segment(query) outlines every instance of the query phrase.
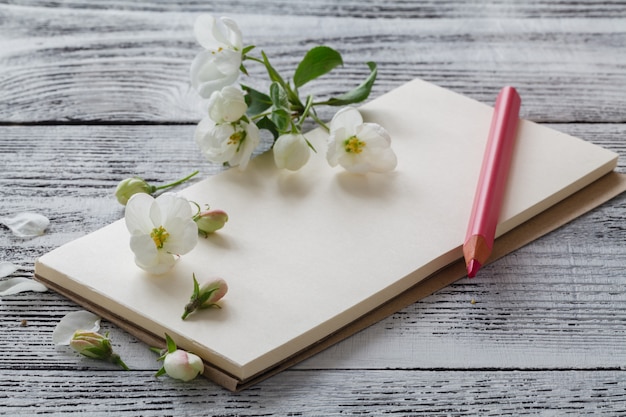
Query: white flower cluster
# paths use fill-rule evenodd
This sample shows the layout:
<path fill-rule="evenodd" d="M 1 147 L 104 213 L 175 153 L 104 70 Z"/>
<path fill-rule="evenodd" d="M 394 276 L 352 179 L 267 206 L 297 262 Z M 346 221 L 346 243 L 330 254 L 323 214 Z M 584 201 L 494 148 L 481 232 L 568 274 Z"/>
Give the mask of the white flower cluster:
<path fill-rule="evenodd" d="M 247 108 L 242 91 L 233 86 L 227 86 L 212 94 L 209 101 L 209 116 L 204 118 L 197 127 L 195 134 L 196 141 L 206 159 L 216 163 L 227 163 L 231 166 L 238 166 L 242 169 L 245 169 L 255 148 L 259 145 L 260 138 L 259 130 L 255 124 L 250 122 L 244 114 Z"/>
<path fill-rule="evenodd" d="M 241 32 L 235 21 L 224 17 L 217 19 L 210 15 L 200 15 L 195 23 L 194 30 L 197 40 L 204 50 L 195 57 L 191 66 L 191 84 L 203 98 L 208 99 L 208 115 L 198 124 L 195 134 L 195 139 L 206 159 L 212 162 L 230 165 L 245 169 L 254 151 L 260 143 L 259 128 L 255 121 L 264 121 L 263 126 L 274 133 L 275 141 L 273 147 L 274 159 L 277 167 L 296 171 L 308 162 L 313 148 L 301 131 L 302 120 L 309 115 L 325 127 L 314 115 L 312 98 L 308 97 L 305 103 L 297 97 L 297 87 L 329 71 L 317 64 L 323 60 L 333 60 L 336 65 L 342 64 L 341 58 L 337 52 L 326 47 L 320 47 L 308 55 L 299 66 L 294 77 L 295 88 L 291 88 L 270 64 L 264 53 L 263 60 L 246 55 L 253 47 L 244 48 Z M 396 157 L 390 146 L 390 136 L 384 128 L 376 124 L 364 123 L 360 113 L 353 107 L 347 106 L 340 110 L 329 125 L 330 138 L 327 159 L 331 166 L 340 165 L 349 171 L 359 173 L 392 171 L 396 166 Z M 272 83 L 269 96 L 245 87 L 246 93 L 234 85 L 238 80 L 240 72 L 247 73 L 242 64 L 246 59 L 262 63 L 267 69 Z M 376 76 L 375 64 L 371 63 L 372 77 L 346 98 L 329 100 L 320 104 L 337 105 L 349 104 L 366 99 Z M 252 114 L 248 104 L 258 97 L 266 105 L 260 113 Z M 296 124 L 295 117 L 300 119 Z"/>

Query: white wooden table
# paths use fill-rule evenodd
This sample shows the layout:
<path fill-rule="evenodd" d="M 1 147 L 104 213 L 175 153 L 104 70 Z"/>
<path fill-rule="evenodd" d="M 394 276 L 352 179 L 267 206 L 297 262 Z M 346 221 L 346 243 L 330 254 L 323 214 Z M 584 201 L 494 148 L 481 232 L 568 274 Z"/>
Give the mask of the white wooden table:
<path fill-rule="evenodd" d="M 264 49 L 281 71 L 290 71 L 309 47 L 324 43 L 341 51 L 347 66 L 315 87 L 315 94 L 336 93 L 364 78 L 368 59 L 379 63 L 379 76 L 372 97 L 418 77 L 491 104 L 501 85 L 515 84 L 523 98 L 523 116 L 621 153 L 618 171 L 626 172 L 626 1 L 497 0 L 482 2 L 412 0 L 228 1 L 59 1 L 14 0 L 0 2 L 0 215 L 36 210 L 52 219 L 46 235 L 25 241 L 12 236 L 6 228 L 0 228 L 0 259 L 22 266 L 14 276 L 32 277 L 34 260 L 43 253 L 120 218 L 123 211 L 111 194 L 119 180 L 136 174 L 155 184 L 183 176 L 198 167 L 206 177 L 219 169 L 203 161 L 191 137 L 200 115 L 187 82 L 189 63 L 199 49 L 192 36 L 192 21 L 201 11 L 234 17 L 244 32 L 245 43 Z M 221 416 L 298 415 L 312 416 L 365 415 L 484 416 L 626 415 L 626 196 L 622 195 L 570 224 L 485 268 L 475 280 L 465 279 L 409 307 L 303 363 L 237 395 L 202 379 L 187 383 L 153 376 L 159 365 L 145 345 L 109 323 L 102 323 L 132 371 L 128 372 L 54 348 L 50 334 L 61 316 L 80 307 L 54 293 L 24 293 L 0 299 L 0 415 L 31 415 L 112 414 L 118 416 L 217 415 Z"/>

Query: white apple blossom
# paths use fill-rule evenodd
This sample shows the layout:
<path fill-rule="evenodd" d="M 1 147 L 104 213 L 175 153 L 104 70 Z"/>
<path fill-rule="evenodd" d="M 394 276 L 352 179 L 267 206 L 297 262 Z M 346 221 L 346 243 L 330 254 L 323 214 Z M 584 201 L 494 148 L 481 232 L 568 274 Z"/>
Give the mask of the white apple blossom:
<path fill-rule="evenodd" d="M 242 60 L 242 34 L 235 21 L 225 17 L 219 19 L 207 14 L 198 16 L 194 25 L 194 32 L 197 40 L 206 50 L 201 52 L 196 56 L 191 65 L 191 83 L 202 97 L 207 98 L 215 91 L 232 84 L 237 80 Z"/>
<path fill-rule="evenodd" d="M 132 196 L 127 203 L 125 213 L 125 220 L 127 228 L 131 235 L 130 242 L 131 249 L 135 255 L 135 263 L 141 268 L 153 274 L 163 274 L 173 267 L 178 257 L 192 250 L 198 242 L 198 228 L 194 221 L 192 208 L 188 200 L 171 193 L 164 193 L 155 199 L 149 195 L 140 193 Z"/>
<path fill-rule="evenodd" d="M 195 139 L 205 158 L 211 162 L 218 163 L 227 163 L 231 166 L 238 166 L 241 170 L 245 169 L 255 148 L 259 145 L 260 139 L 260 135 L 259 130 L 255 124 L 241 120 L 235 123 L 225 123 L 217 124 L 210 118 L 206 116 L 198 125 L 195 132 Z"/>
<path fill-rule="evenodd" d="M 386 172 L 395 169 L 397 162 L 397 158 L 390 146 L 391 140 L 387 131 L 380 125 L 373 123 L 364 123 L 361 114 L 355 107 L 345 107 L 338 111 L 330 122 L 330 131 L 329 146 L 327 156 L 328 161 L 331 166 L 341 165 L 348 171 L 357 173 L 376 172 Z"/>
<path fill-rule="evenodd" d="M 275 163 L 278 168 L 284 168 L 293 171 L 299 170 L 301 168 L 308 162 L 312 151 L 304 136 L 301 134 L 290 134 L 281 135 L 275 142 L 273 148 L 273 152 Z"/>
<path fill-rule="evenodd" d="M 243 91 L 235 86 L 230 85 L 212 93 L 208 101 L 208 110 L 209 116 L 215 123 L 236 122 L 246 113 L 247 107 L 244 96 Z"/>

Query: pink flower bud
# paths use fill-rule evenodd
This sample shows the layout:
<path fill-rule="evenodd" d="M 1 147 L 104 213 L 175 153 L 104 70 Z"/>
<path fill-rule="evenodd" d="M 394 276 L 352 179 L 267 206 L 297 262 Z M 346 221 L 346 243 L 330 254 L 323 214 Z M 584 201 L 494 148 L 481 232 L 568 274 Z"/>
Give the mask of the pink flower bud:
<path fill-rule="evenodd" d="M 218 230 L 222 228 L 228 220 L 228 216 L 226 212 L 222 210 L 208 210 L 200 213 L 194 216 L 194 220 L 197 224 L 199 233 L 200 233 L 206 237 L 209 234 L 213 233 Z"/>
<path fill-rule="evenodd" d="M 210 294 L 208 298 L 198 307 L 200 308 L 208 308 L 214 306 L 217 301 L 224 297 L 228 290 L 228 286 L 226 282 L 222 279 L 218 279 L 207 283 L 200 286 L 200 295 L 201 299 L 205 294 Z"/>
<path fill-rule="evenodd" d="M 173 352 L 167 354 L 164 359 L 163 367 L 168 375 L 173 378 L 185 381 L 189 381 L 195 378 L 199 374 L 203 374 L 204 366 L 202 359 L 196 355 L 182 350 L 178 349 Z"/>
<path fill-rule="evenodd" d="M 194 290 L 189 302 L 185 307 L 182 319 L 185 320 L 189 314 L 198 309 L 217 308 L 221 308 L 217 302 L 228 292 L 228 285 L 223 279 L 219 278 L 206 283 L 200 286 L 197 281 L 194 274 L 193 276 Z"/>
<path fill-rule="evenodd" d="M 107 335 L 102 335 L 96 332 L 90 331 L 85 331 L 77 330 L 74 334 L 69 344 L 72 349 L 85 356 L 95 359 L 104 360 L 118 365 L 127 370 L 128 368 L 118 355 L 114 353 L 109 339 Z"/>

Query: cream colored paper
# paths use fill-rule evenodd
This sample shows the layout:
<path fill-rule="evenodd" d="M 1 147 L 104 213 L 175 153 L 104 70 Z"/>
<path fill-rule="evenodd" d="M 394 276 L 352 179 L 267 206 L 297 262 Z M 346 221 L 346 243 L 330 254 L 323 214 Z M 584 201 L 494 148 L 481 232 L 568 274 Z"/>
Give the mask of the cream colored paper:
<path fill-rule="evenodd" d="M 382 124 L 390 131 L 399 162 L 397 170 L 391 174 L 358 176 L 328 167 L 324 159 L 326 135 L 319 129 L 307 135 L 319 152 L 302 171 L 294 173 L 274 169 L 270 154 L 255 159 L 244 173 L 235 169 L 197 183 L 181 193 L 200 204 L 209 203 L 227 211 L 231 219 L 223 230 L 203 240 L 166 276 L 150 276 L 135 266 L 123 220 L 54 250 L 38 260 L 35 273 L 158 336 L 167 331 L 182 348 L 194 351 L 213 365 L 244 381 L 329 335 L 462 256 L 461 249 L 490 122 L 492 108 L 417 79 L 363 106 L 365 119 Z M 526 121 L 521 121 L 512 169 L 498 234 L 502 234 L 615 168 L 617 155 L 589 143 Z M 190 315 L 186 322 L 179 319 L 192 290 L 191 272 L 201 280 L 219 275 L 228 281 L 230 289 L 220 310 L 209 310 Z"/>

